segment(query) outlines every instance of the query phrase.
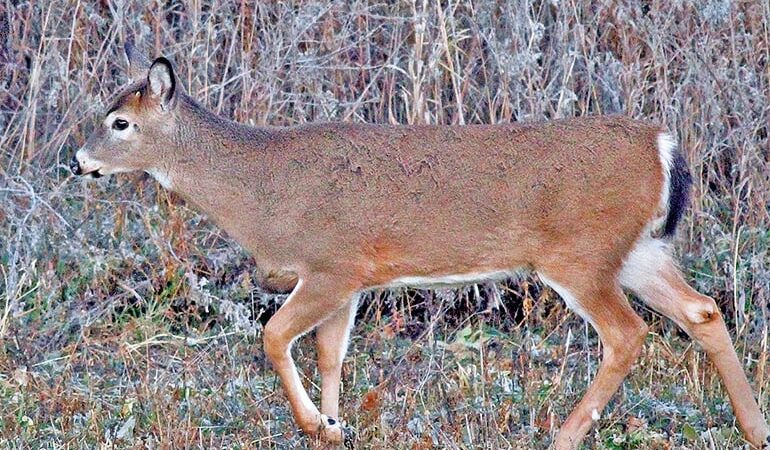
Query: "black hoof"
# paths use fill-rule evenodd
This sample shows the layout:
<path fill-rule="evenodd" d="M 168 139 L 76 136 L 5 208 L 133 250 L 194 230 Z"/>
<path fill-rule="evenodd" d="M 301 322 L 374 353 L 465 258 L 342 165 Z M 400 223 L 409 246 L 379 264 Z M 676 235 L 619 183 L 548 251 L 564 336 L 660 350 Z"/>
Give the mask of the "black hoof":
<path fill-rule="evenodd" d="M 356 434 L 355 429 L 349 426 L 345 426 L 342 431 L 343 431 L 343 444 L 346 449 L 353 449 L 356 438 Z"/>

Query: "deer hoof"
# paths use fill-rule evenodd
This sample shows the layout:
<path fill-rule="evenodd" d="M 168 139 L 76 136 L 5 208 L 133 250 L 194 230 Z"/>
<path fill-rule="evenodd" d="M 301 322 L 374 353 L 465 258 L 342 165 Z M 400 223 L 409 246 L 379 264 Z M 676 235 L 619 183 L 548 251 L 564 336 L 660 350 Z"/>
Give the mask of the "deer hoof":
<path fill-rule="evenodd" d="M 336 448 L 341 445 L 348 449 L 352 449 L 354 446 L 356 435 L 353 428 L 345 425 L 337 419 L 324 415 L 320 415 L 315 435 L 316 439 L 316 445 L 321 445 L 321 447 L 316 447 L 325 449 Z"/>

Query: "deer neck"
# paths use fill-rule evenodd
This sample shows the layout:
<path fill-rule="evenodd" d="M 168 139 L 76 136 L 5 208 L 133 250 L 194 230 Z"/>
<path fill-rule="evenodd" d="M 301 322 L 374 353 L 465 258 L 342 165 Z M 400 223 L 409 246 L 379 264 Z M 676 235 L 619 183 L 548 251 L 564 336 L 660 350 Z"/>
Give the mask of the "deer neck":
<path fill-rule="evenodd" d="M 275 148 L 277 129 L 250 127 L 220 117 L 202 107 L 189 97 L 181 95 L 176 108 L 177 131 L 165 150 L 159 148 L 159 158 L 152 168 L 145 170 L 164 187 L 178 194 L 199 209 L 236 238 L 243 238 L 241 230 L 247 228 L 242 222 L 248 216 L 254 220 L 259 213 L 261 199 L 256 194 L 261 187 L 272 182 L 269 168 L 270 154 Z"/>
<path fill-rule="evenodd" d="M 200 105 L 187 95 L 182 94 L 177 100 L 175 134 L 158 148 L 158 159 L 145 171 L 155 178 L 162 186 L 183 196 L 192 198 L 206 192 L 215 193 L 227 184 L 228 177 L 235 176 L 244 169 L 242 163 L 246 161 L 253 163 L 266 156 L 269 142 L 275 142 L 274 136 L 275 130 L 270 128 L 250 127 L 218 116 Z M 252 177 L 260 174 L 250 173 Z"/>

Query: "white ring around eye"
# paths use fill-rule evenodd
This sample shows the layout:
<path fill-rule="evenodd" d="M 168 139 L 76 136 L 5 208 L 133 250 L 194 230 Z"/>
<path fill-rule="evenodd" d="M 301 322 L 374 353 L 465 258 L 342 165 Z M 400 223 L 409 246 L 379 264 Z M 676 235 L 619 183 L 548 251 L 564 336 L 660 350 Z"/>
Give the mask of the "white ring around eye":
<path fill-rule="evenodd" d="M 118 139 L 123 140 L 130 140 L 135 130 L 136 129 L 129 124 L 125 129 L 119 129 L 112 127 L 110 129 L 111 134 Z"/>

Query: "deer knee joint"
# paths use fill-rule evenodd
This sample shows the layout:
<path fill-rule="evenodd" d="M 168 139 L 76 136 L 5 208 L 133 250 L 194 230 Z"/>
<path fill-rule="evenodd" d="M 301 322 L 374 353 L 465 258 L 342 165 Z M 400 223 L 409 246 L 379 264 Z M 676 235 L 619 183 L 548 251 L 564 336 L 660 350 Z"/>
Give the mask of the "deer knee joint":
<path fill-rule="evenodd" d="M 706 297 L 703 298 L 700 298 L 696 301 L 689 303 L 685 306 L 685 316 L 688 322 L 693 325 L 699 325 L 707 323 L 722 317 L 717 306 L 713 299 Z"/>
<path fill-rule="evenodd" d="M 643 344 L 649 331 L 649 327 L 644 321 L 640 321 L 640 323 L 637 329 L 638 335 L 637 333 L 637 337 L 642 344 Z"/>
<path fill-rule="evenodd" d="M 649 326 L 647 324 L 640 320 L 632 330 L 629 330 L 629 334 L 625 336 L 625 339 L 621 341 L 629 354 L 629 356 L 636 356 L 640 353 L 649 330 Z"/>
<path fill-rule="evenodd" d="M 623 333 L 610 335 L 602 339 L 604 346 L 604 357 L 610 361 L 614 361 L 622 365 L 631 364 L 636 360 L 641 353 L 646 336 L 648 332 L 649 328 L 640 318 L 634 325 L 623 329 Z"/>
<path fill-rule="evenodd" d="M 263 344 L 265 353 L 270 361 L 274 363 L 284 357 L 288 355 L 288 344 L 286 344 L 280 333 L 269 323 L 265 327 L 263 333 Z"/>
<path fill-rule="evenodd" d="M 619 338 L 626 346 L 634 348 L 641 347 L 644 342 L 649 331 L 649 327 L 641 318 L 636 318 L 632 326 L 628 327 L 623 335 Z"/>
<path fill-rule="evenodd" d="M 337 370 L 342 367 L 342 360 L 335 355 L 331 355 L 325 354 L 319 352 L 317 365 L 320 372 L 323 373 L 329 373 L 333 372 Z"/>
<path fill-rule="evenodd" d="M 633 343 L 630 344 L 630 355 L 634 360 L 640 355 L 647 335 L 649 331 L 649 327 L 647 324 L 640 320 L 640 322 L 635 330 L 635 334 L 632 336 L 628 336 L 630 337 L 629 341 Z"/>

